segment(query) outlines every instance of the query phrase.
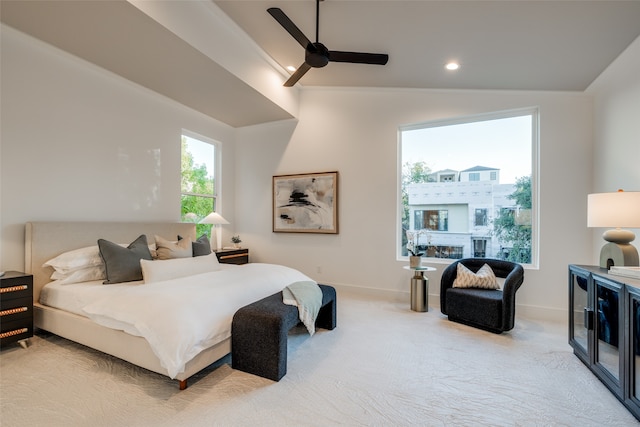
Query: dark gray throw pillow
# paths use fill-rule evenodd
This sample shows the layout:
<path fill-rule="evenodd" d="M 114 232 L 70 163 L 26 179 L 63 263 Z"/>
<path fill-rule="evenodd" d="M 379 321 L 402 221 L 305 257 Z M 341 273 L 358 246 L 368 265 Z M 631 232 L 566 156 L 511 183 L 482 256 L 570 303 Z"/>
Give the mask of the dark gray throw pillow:
<path fill-rule="evenodd" d="M 203 235 L 196 240 L 197 241 L 192 242 L 193 254 L 194 257 L 199 256 L 205 256 L 211 254 L 211 247 L 209 239 L 206 235 Z"/>
<path fill-rule="evenodd" d="M 201 256 L 205 256 L 211 254 L 211 247 L 210 242 L 207 235 L 201 235 L 196 241 L 192 242 L 192 247 L 193 257 Z M 178 240 L 184 239 L 179 235 L 177 235 Z"/>
<path fill-rule="evenodd" d="M 141 235 L 126 248 L 119 245 L 103 239 L 97 241 L 99 248 L 100 254 L 104 262 L 107 280 L 102 284 L 110 284 L 134 281 L 143 280 L 142 272 L 140 264 L 140 259 L 152 260 L 152 257 L 148 245 L 146 235 Z"/>

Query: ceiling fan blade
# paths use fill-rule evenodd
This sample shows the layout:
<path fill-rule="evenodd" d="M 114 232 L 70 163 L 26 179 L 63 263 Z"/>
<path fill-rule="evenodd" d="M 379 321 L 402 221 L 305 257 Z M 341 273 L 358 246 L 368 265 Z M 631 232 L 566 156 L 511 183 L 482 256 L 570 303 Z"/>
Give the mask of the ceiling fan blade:
<path fill-rule="evenodd" d="M 363 53 L 357 52 L 329 51 L 329 61 L 334 62 L 339 62 L 360 63 L 364 64 L 385 65 L 388 61 L 388 55 L 386 54 Z"/>
<path fill-rule="evenodd" d="M 302 32 L 289 18 L 283 11 L 279 8 L 272 7 L 267 9 L 268 13 L 279 23 L 290 35 L 294 37 L 303 48 L 307 49 L 312 43 Z"/>
<path fill-rule="evenodd" d="M 283 86 L 287 87 L 291 87 L 292 86 L 311 68 L 311 66 L 305 62 L 290 76 L 290 77 L 284 84 Z"/>

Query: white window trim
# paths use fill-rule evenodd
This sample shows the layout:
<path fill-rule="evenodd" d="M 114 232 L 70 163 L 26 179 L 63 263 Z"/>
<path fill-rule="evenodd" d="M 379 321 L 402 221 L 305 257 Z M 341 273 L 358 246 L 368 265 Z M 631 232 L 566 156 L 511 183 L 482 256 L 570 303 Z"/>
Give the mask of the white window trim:
<path fill-rule="evenodd" d="M 531 253 L 531 263 L 522 265 L 528 269 L 538 269 L 540 245 L 539 232 L 539 212 L 540 208 L 539 187 L 539 176 L 540 172 L 539 161 L 540 143 L 539 134 L 539 107 L 527 107 L 514 109 L 436 120 L 398 126 L 397 151 L 397 194 L 396 203 L 397 209 L 396 226 L 396 260 L 408 262 L 408 256 L 402 256 L 402 239 L 400 231 L 402 227 L 402 192 L 401 188 L 402 180 L 402 131 L 422 129 L 430 127 L 438 127 L 450 125 L 461 124 L 529 115 L 532 117 L 531 148 L 531 193 L 532 202 L 531 233 L 532 244 Z M 430 258 L 429 263 L 449 264 L 456 260 Z"/>

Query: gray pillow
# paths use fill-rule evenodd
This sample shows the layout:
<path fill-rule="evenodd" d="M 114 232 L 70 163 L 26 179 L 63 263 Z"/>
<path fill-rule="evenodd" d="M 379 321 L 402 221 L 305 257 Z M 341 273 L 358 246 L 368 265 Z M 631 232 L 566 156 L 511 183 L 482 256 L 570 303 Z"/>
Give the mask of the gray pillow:
<path fill-rule="evenodd" d="M 201 256 L 205 256 L 211 254 L 211 247 L 210 242 L 207 235 L 203 235 L 199 237 L 196 241 L 192 242 L 193 257 Z M 177 235 L 178 240 L 184 239 L 179 235 Z"/>
<path fill-rule="evenodd" d="M 194 257 L 201 256 L 205 256 L 211 254 L 211 247 L 210 242 L 207 235 L 203 235 L 196 240 L 197 241 L 192 242 L 193 254 Z"/>
<path fill-rule="evenodd" d="M 110 284 L 134 281 L 143 280 L 140 259 L 152 260 L 152 257 L 148 247 L 147 239 L 145 235 L 141 235 L 125 248 L 119 245 L 103 239 L 97 241 L 101 257 L 104 261 L 107 280 L 102 284 Z"/>

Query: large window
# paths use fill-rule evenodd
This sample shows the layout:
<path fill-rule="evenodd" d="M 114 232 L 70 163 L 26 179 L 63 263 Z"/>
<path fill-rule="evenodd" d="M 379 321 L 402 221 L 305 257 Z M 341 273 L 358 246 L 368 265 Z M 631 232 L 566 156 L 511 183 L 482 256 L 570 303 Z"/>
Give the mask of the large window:
<path fill-rule="evenodd" d="M 537 265 L 537 192 L 538 112 L 534 108 L 404 126 L 400 128 L 399 151 L 400 188 L 398 236 L 398 256 L 406 256 L 407 234 L 417 237 L 417 247 L 429 256 L 436 258 L 456 258 L 483 256 L 510 260 L 525 264 Z"/>
<path fill-rule="evenodd" d="M 186 222 L 192 222 L 197 223 L 210 213 L 216 210 L 216 198 L 218 193 L 217 189 L 219 185 L 219 170 L 217 166 L 219 159 L 219 154 L 216 142 L 195 134 L 184 132 L 181 139 L 181 221 Z M 197 235 L 205 234 L 210 235 L 211 225 L 205 224 L 197 224 Z"/>

